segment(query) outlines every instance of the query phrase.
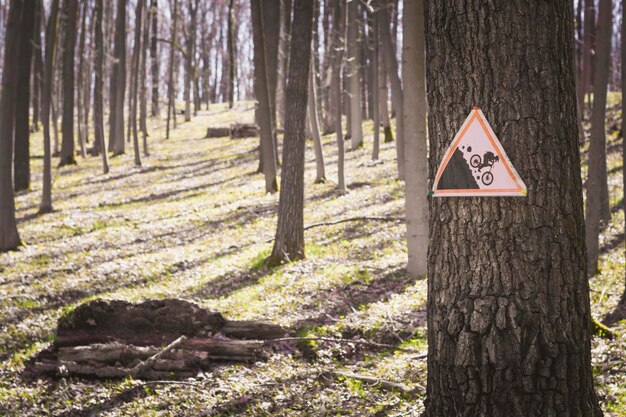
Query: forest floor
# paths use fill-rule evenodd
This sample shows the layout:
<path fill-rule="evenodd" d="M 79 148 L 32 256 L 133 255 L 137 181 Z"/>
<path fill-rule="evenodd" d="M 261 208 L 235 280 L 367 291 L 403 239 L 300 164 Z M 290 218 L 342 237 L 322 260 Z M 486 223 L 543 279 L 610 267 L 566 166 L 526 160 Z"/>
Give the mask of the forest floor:
<path fill-rule="evenodd" d="M 33 189 L 17 196 L 19 229 L 26 246 L 0 258 L 0 416 L 186 416 L 233 415 L 266 416 L 340 415 L 417 416 L 423 409 L 427 362 L 420 353 L 426 353 L 426 279 L 413 280 L 406 276 L 405 224 L 401 221 L 357 221 L 311 228 L 305 232 L 307 260 L 268 269 L 264 265 L 275 229 L 278 195 L 265 195 L 263 176 L 256 173 L 258 139 L 204 139 L 207 127 L 227 126 L 232 122 L 252 122 L 252 103 L 238 103 L 233 112 L 217 104 L 188 123 L 180 121 L 170 140 L 165 140 L 163 122 L 151 126 L 150 153 L 141 168 L 134 168 L 131 143 L 128 154 L 112 159 L 111 173 L 103 176 L 100 158 L 79 159 L 78 165 L 54 170 L 53 213 L 37 217 L 41 188 L 42 147 L 40 134 L 33 135 Z M 223 364 L 182 383 L 145 383 L 130 379 L 105 382 L 72 378 L 30 380 L 22 375 L 26 363 L 53 340 L 57 318 L 76 305 L 100 297 L 138 301 L 150 298 L 182 297 L 223 313 L 227 318 L 268 320 L 290 328 L 293 335 L 357 338 L 415 349 L 418 353 L 328 342 L 307 343 L 296 350 L 279 348 L 267 361 L 250 365 Z M 334 135 L 324 136 L 327 183 L 313 184 L 315 167 L 312 143 L 307 143 L 305 225 L 363 216 L 396 218 L 404 216 L 404 184 L 396 180 L 394 143 L 382 144 L 380 161 L 374 164 L 370 159 L 372 123 L 365 123 L 366 148 L 346 153 L 348 195 L 335 193 L 336 157 Z M 590 281 L 592 313 L 599 320 L 614 308 L 624 287 L 624 254 L 621 139 L 611 124 L 618 124 L 619 113 L 614 109 L 609 117 L 609 152 L 610 190 L 613 218 L 602 234 L 602 272 Z M 626 320 L 615 327 L 623 335 L 613 340 L 593 338 L 593 364 L 598 394 L 607 416 L 626 416 Z M 328 370 L 355 373 L 404 384 L 413 392 L 405 393 L 350 377 L 329 377 Z"/>

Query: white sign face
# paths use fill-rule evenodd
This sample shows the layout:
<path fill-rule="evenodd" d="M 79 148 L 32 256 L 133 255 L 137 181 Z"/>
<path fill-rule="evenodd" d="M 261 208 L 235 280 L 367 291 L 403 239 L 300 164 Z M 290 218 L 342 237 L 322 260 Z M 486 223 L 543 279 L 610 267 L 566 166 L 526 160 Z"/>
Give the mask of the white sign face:
<path fill-rule="evenodd" d="M 483 196 L 527 196 L 527 188 L 508 158 L 501 145 L 482 112 L 478 107 L 474 107 L 460 129 L 446 152 L 437 172 L 434 183 L 432 193 L 436 197 Z"/>

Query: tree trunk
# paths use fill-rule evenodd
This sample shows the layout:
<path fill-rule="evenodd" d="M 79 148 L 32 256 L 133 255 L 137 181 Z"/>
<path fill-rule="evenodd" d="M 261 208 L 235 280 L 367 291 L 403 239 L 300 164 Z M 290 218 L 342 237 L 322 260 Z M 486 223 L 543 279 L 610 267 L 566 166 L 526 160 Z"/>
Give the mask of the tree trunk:
<path fill-rule="evenodd" d="M 15 191 L 20 191 L 30 189 L 30 142 L 29 138 L 30 132 L 29 116 L 31 67 L 33 50 L 35 22 L 36 0 L 23 0 L 23 6 L 25 11 L 22 15 L 20 27 L 21 33 L 20 38 L 18 78 L 15 115 L 14 148 L 14 181 Z"/>
<path fill-rule="evenodd" d="M 43 78 L 43 68 L 41 31 L 43 23 L 45 20 L 44 11 L 41 0 L 36 0 L 36 11 L 34 36 L 33 45 L 34 60 L 33 61 L 34 68 L 33 75 L 33 84 L 32 105 L 33 111 L 32 126 L 32 130 L 36 132 L 39 131 L 39 127 L 41 116 L 41 101 Z"/>
<path fill-rule="evenodd" d="M 4 40 L 4 58 L 2 72 L 2 89 L 0 95 L 0 197 L 1 201 L 0 208 L 0 252 L 16 249 L 21 243 L 17 228 L 15 214 L 15 205 L 12 176 L 13 140 L 16 107 L 15 102 L 17 98 L 17 88 L 19 76 L 19 61 L 11 58 L 19 56 L 22 27 L 21 22 L 23 13 L 34 13 L 33 9 L 25 10 L 24 2 L 20 0 L 11 0 Z"/>
<path fill-rule="evenodd" d="M 599 20 L 597 29 L 594 82 L 594 95 L 591 119 L 591 132 L 588 159 L 588 170 L 586 212 L 586 239 L 589 277 L 595 275 L 598 269 L 600 223 L 602 219 L 602 202 L 604 198 L 602 190 L 602 183 L 606 181 L 606 157 L 606 134 L 605 125 L 607 90 L 611 42 L 612 22 L 612 13 L 611 0 L 601 0 L 599 4 Z"/>
<path fill-rule="evenodd" d="M 373 49 L 371 52 L 372 61 L 370 64 L 372 72 L 371 77 L 371 103 L 372 115 L 374 123 L 373 143 L 372 160 L 377 161 L 379 158 L 380 140 L 380 102 L 379 95 L 380 91 L 379 84 L 379 34 L 380 30 L 379 25 L 379 14 L 376 10 L 373 14 L 371 21 L 372 28 L 371 41 Z"/>
<path fill-rule="evenodd" d="M 77 82 L 75 87 L 76 93 L 77 126 L 78 138 L 81 155 L 84 159 L 86 156 L 85 134 L 83 124 L 83 98 L 81 92 L 83 81 L 85 61 L 86 26 L 88 7 L 88 3 L 83 2 L 81 7 L 82 11 L 81 24 L 81 31 L 78 49 L 79 61 L 77 78 Z"/>
<path fill-rule="evenodd" d="M 272 138 L 276 160 L 276 164 L 280 166 L 280 161 L 278 149 L 278 139 L 276 133 L 276 97 L 278 77 L 278 48 L 280 32 L 280 0 L 263 0 L 261 9 L 263 18 L 263 39 L 266 46 L 265 49 L 266 70 L 268 87 L 270 102 L 270 112 L 272 124 Z"/>
<path fill-rule="evenodd" d="M 43 89 L 42 94 L 42 106 L 41 111 L 44 140 L 44 161 L 42 191 L 42 198 L 40 206 L 40 213 L 47 213 L 52 211 L 51 187 L 52 183 L 51 152 L 50 117 L 52 101 L 52 96 L 54 76 L 54 67 L 57 39 L 59 0 L 52 0 L 50 16 L 48 20 L 46 31 L 46 43 L 45 52 Z M 43 0 L 40 0 L 40 7 L 43 11 Z"/>
<path fill-rule="evenodd" d="M 74 130 L 74 63 L 76 40 L 78 9 L 78 0 L 65 0 L 64 10 L 66 18 L 63 57 L 63 103 L 62 126 L 62 137 L 60 166 L 76 164 L 75 153 Z"/>
<path fill-rule="evenodd" d="M 110 170 L 109 165 L 108 154 L 104 134 L 104 108 L 103 89 L 104 53 L 103 14 L 103 0 L 96 0 L 95 42 L 96 46 L 95 69 L 94 94 L 94 134 L 96 143 L 100 144 L 100 150 L 102 154 L 103 166 L 103 171 L 106 175 Z"/>
<path fill-rule="evenodd" d="M 126 84 L 126 10 L 127 0 L 118 0 L 117 7 L 117 14 L 115 24 L 115 37 L 111 79 L 109 123 L 109 147 L 115 156 L 125 153 L 124 120 L 124 103 Z"/>
<path fill-rule="evenodd" d="M 194 66 L 195 44 L 195 39 L 197 15 L 198 0 L 189 0 L 188 6 L 189 10 L 189 25 L 188 29 L 185 62 L 185 84 L 184 89 L 185 111 L 185 121 L 187 122 L 191 120 L 191 94 L 192 84 L 194 77 Z"/>
<path fill-rule="evenodd" d="M 424 5 L 423 0 L 417 0 L 404 3 L 403 18 L 403 61 L 402 74 L 404 82 L 404 115 L 405 165 L 405 201 L 408 257 L 407 272 L 413 276 L 424 276 L 427 272 L 427 253 L 429 234 L 428 219 L 427 174 L 426 115 L 426 106 L 424 46 Z"/>
<path fill-rule="evenodd" d="M 152 92 L 151 111 L 152 117 L 159 117 L 159 65 L 157 53 L 158 15 L 158 0 L 152 0 L 150 11 L 152 23 L 152 34 L 150 47 L 151 67 Z"/>
<path fill-rule="evenodd" d="M 286 105 L 289 110 L 286 120 L 283 150 L 283 159 L 284 163 L 281 178 L 281 184 L 278 213 L 278 225 L 272 253 L 269 258 L 270 262 L 291 261 L 305 257 L 303 216 L 304 200 L 304 176 L 305 126 L 307 103 L 307 83 L 309 79 L 314 1 L 310 0 L 294 0 L 294 18 L 292 30 L 292 40 L 286 97 Z"/>
<path fill-rule="evenodd" d="M 390 81 L 393 107 L 396 113 L 396 145 L 398 168 L 398 177 L 404 180 L 404 143 L 403 124 L 404 118 L 403 113 L 403 94 L 401 82 L 398 72 L 398 65 L 396 57 L 394 45 L 391 38 L 391 31 L 389 11 L 388 7 L 383 7 L 380 12 L 381 26 L 381 37 L 386 71 Z"/>
<path fill-rule="evenodd" d="M 165 138 L 169 140 L 170 134 L 170 121 L 172 116 L 174 119 L 174 123 L 176 123 L 175 106 L 174 99 L 175 101 L 174 80 L 175 54 L 175 46 L 177 42 L 177 31 L 178 9 L 178 0 L 173 0 L 172 28 L 172 32 L 170 48 L 170 53 L 168 77 L 168 106 Z"/>
<path fill-rule="evenodd" d="M 334 40 L 333 41 L 333 65 L 332 84 L 331 89 L 335 97 L 335 114 L 334 118 L 336 138 L 338 149 L 338 176 L 337 189 L 340 194 L 345 194 L 347 191 L 345 180 L 345 156 L 344 141 L 342 129 L 342 100 L 343 94 L 341 74 L 343 73 L 343 52 L 345 48 L 346 12 L 346 5 L 342 2 L 335 2 L 333 9 Z"/>
<path fill-rule="evenodd" d="M 227 39 L 228 45 L 229 67 L 229 97 L 228 95 L 229 108 L 233 108 L 235 97 L 234 92 L 235 88 L 236 66 L 236 29 L 235 27 L 236 23 L 235 8 L 234 10 L 235 0 L 230 0 L 228 8 L 228 35 Z"/>
<path fill-rule="evenodd" d="M 273 123 L 271 113 L 272 111 L 266 62 L 265 41 L 263 27 L 264 23 L 261 8 L 260 0 L 251 0 L 253 30 L 254 52 L 255 82 L 255 92 L 258 102 L 258 120 L 260 128 L 261 144 L 261 157 L 263 161 L 263 170 L 265 177 L 266 192 L 271 193 L 278 191 L 276 176 L 276 157 L 273 136 L 274 138 Z"/>
<path fill-rule="evenodd" d="M 144 80 L 139 80 L 140 57 L 142 49 L 142 28 L 143 8 L 144 0 L 138 0 L 137 3 L 135 13 L 135 33 L 133 51 L 132 73 L 136 75 L 132 77 L 130 89 L 131 109 L 129 116 L 132 129 L 134 157 L 135 166 L 139 167 L 142 165 L 139 144 L 137 119 L 138 84 Z"/>
<path fill-rule="evenodd" d="M 582 72 L 582 92 L 579 96 L 580 101 L 579 106 L 581 110 L 581 114 L 584 119 L 585 100 L 585 96 L 590 90 L 592 83 L 592 60 L 593 62 L 592 50 L 594 42 L 595 20 L 595 4 L 594 0 L 584 0 L 584 33 L 583 42 L 582 61 L 583 65 Z"/>
<path fill-rule="evenodd" d="M 350 1 L 347 5 L 347 19 L 348 23 L 347 32 L 347 36 L 348 82 L 350 102 L 350 128 L 351 146 L 353 150 L 363 146 L 362 119 L 361 96 L 360 73 L 360 51 L 358 41 L 358 1 Z"/>
<path fill-rule="evenodd" d="M 316 162 L 316 176 L 315 183 L 323 183 L 326 179 L 322 144 L 321 139 L 319 118 L 317 110 L 317 93 L 316 78 L 313 64 L 313 60 L 311 60 L 311 67 L 309 72 L 308 91 L 308 102 L 307 106 L 308 110 L 308 119 L 314 144 L 314 150 Z"/>
<path fill-rule="evenodd" d="M 148 136 L 147 121 L 147 97 L 148 93 L 147 84 L 147 52 L 149 48 L 150 10 L 147 2 L 145 6 L 143 28 L 142 43 L 140 61 L 140 72 L 139 79 L 140 84 L 139 88 L 140 106 L 139 114 L 140 124 L 140 129 L 142 133 L 144 154 L 146 157 L 149 156 L 148 144 L 147 140 Z"/>
<path fill-rule="evenodd" d="M 621 9 L 622 9 L 621 24 L 621 42 L 620 47 L 621 51 L 621 86 L 622 100 L 621 104 L 622 110 L 621 126 L 622 136 L 622 166 L 623 184 L 626 184 L 626 116 L 626 101 L 624 101 L 624 97 L 626 97 L 626 19 L 626 8 L 623 0 L 622 0 Z M 624 233 L 626 237 L 626 186 L 623 186 L 622 205 L 622 209 L 624 212 Z M 626 271 L 624 271 L 624 280 L 625 288 L 619 303 L 625 313 L 624 317 L 626 317 Z"/>
<path fill-rule="evenodd" d="M 285 113 L 285 99 L 289 50 L 291 30 L 291 4 L 292 0 L 280 0 L 280 30 L 278 50 L 278 65 L 276 102 L 277 126 L 284 129 Z"/>
<path fill-rule="evenodd" d="M 384 59 L 382 63 L 379 57 L 379 106 L 381 117 L 381 124 L 384 134 L 384 143 L 390 143 L 394 141 L 393 133 L 391 127 L 388 104 L 388 89 L 386 71 L 384 65 Z M 379 30 L 380 28 L 380 16 L 379 18 Z"/>
<path fill-rule="evenodd" d="M 518 0 L 495 4 L 467 5 L 461 1 L 426 1 L 426 43 L 431 177 L 472 105 L 480 105 L 529 190 L 527 198 L 437 198 L 431 203 L 428 266 L 428 378 L 426 412 L 427 417 L 479 415 L 517 417 L 555 415 L 589 417 L 602 416 L 593 387 L 590 347 L 590 306 L 584 247 L 583 211 L 577 126 L 575 81 L 573 71 L 573 18 L 568 1 L 534 3 Z"/>

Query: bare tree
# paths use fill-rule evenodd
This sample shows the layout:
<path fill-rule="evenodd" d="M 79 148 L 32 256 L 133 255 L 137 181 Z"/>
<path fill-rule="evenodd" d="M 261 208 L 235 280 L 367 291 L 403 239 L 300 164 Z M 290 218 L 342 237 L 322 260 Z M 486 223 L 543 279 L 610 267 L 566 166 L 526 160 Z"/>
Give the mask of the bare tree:
<path fill-rule="evenodd" d="M 345 194 L 347 191 L 345 179 L 345 156 L 344 141 L 342 129 L 342 101 L 343 93 L 341 75 L 344 71 L 343 66 L 343 52 L 345 48 L 346 18 L 346 7 L 344 2 L 335 2 L 333 8 L 333 55 L 331 89 L 334 93 L 336 103 L 334 120 L 335 126 L 336 139 L 338 147 L 338 178 L 337 189 L 340 194 Z"/>
<path fill-rule="evenodd" d="M 142 133 L 143 141 L 144 155 L 149 156 L 148 144 L 147 140 L 148 136 L 147 119 L 147 55 L 150 43 L 150 10 L 147 2 L 144 9 L 144 17 L 142 41 L 139 76 L 140 83 L 139 87 L 140 107 L 139 113 L 140 125 L 139 127 Z"/>
<path fill-rule="evenodd" d="M 74 63 L 77 29 L 78 7 L 78 0 L 65 0 L 64 7 L 65 20 L 63 62 L 63 100 L 62 133 L 61 158 L 59 164 L 61 166 L 76 164 L 75 153 L 74 130 L 74 84 L 75 78 Z"/>
<path fill-rule="evenodd" d="M 362 119 L 360 69 L 360 50 L 358 46 L 358 35 L 359 31 L 358 26 L 358 0 L 349 0 L 347 4 L 347 53 L 347 71 L 350 118 L 350 132 L 352 147 L 353 150 L 363 146 Z"/>
<path fill-rule="evenodd" d="M 286 106 L 290 109 L 287 115 L 285 129 L 285 137 L 283 149 L 283 159 L 284 163 L 281 178 L 281 186 L 279 202 L 277 231 L 272 252 L 268 260 L 271 263 L 300 259 L 305 257 L 303 216 L 304 202 L 304 176 L 305 126 L 307 103 L 307 84 L 309 79 L 314 1 L 310 0 L 295 0 L 294 7 L 294 15 L 287 89 L 286 94 Z"/>
<path fill-rule="evenodd" d="M 103 86 L 104 56 L 103 12 L 103 0 L 96 0 L 95 33 L 95 43 L 96 47 L 95 64 L 94 99 L 94 134 L 96 143 L 99 143 L 101 154 L 102 152 L 103 169 L 104 175 L 110 171 L 107 149 L 104 134 L 104 109 Z"/>
<path fill-rule="evenodd" d="M 120 155 L 125 152 L 124 127 L 124 103 L 126 84 L 126 10 L 127 0 L 118 0 L 117 7 L 117 14 L 115 22 L 115 37 L 112 68 L 110 96 L 109 131 L 109 147 L 114 155 Z"/>
<path fill-rule="evenodd" d="M 52 104 L 52 96 L 54 76 L 54 65 L 57 46 L 57 35 L 59 15 L 59 0 L 52 0 L 51 5 L 51 11 L 46 30 L 46 42 L 44 68 L 44 79 L 42 97 L 42 119 L 44 139 L 44 162 L 42 192 L 42 198 L 40 206 L 40 213 L 47 213 L 52 211 L 51 186 L 52 188 L 51 146 L 50 123 L 50 116 Z M 40 0 L 40 6 L 43 10 L 43 0 Z"/>
<path fill-rule="evenodd" d="M 265 176 L 265 186 L 266 192 L 271 193 L 278 191 L 276 176 L 276 152 L 273 138 L 274 134 L 268 76 L 267 72 L 265 46 L 264 28 L 263 13 L 262 15 L 260 0 L 251 0 L 253 28 L 254 54 L 255 78 L 255 92 L 258 102 L 258 118 L 260 127 L 261 143 L 261 157 L 263 161 L 263 172 Z"/>
<path fill-rule="evenodd" d="M 132 130 L 134 157 L 135 166 L 142 166 L 139 145 L 137 119 L 138 84 L 144 80 L 139 80 L 140 57 L 142 49 L 142 24 L 144 0 L 137 0 L 137 3 L 135 13 L 135 33 L 132 60 L 132 71 L 134 75 L 131 79 L 131 90 L 129 95 L 131 102 L 131 110 L 129 115 L 129 119 Z"/>
<path fill-rule="evenodd" d="M 609 60 L 611 45 L 612 21 L 612 0 L 600 0 L 598 14 L 599 21 L 597 29 L 594 80 L 593 86 L 594 96 L 591 119 L 591 131 L 588 162 L 588 170 L 586 212 L 586 241 L 588 264 L 588 274 L 591 276 L 595 274 L 598 268 L 600 223 L 602 219 L 602 182 L 606 181 L 606 137 L 605 124 L 607 89 L 609 74 Z"/>
<path fill-rule="evenodd" d="M 196 37 L 197 14 L 198 4 L 198 0 L 188 0 L 189 25 L 187 31 L 186 47 L 185 54 L 185 70 L 184 89 L 185 111 L 185 121 L 187 122 L 191 120 L 191 95 L 192 83 L 195 77 L 194 74 L 194 61 Z"/>
<path fill-rule="evenodd" d="M 317 109 L 317 90 L 315 69 L 313 60 L 311 60 L 311 67 L 309 72 L 308 91 L 308 120 L 314 144 L 314 150 L 316 162 L 316 176 L 315 183 L 320 183 L 324 182 L 326 178 L 325 173 L 324 159 L 323 152 L 320 129 L 319 117 Z"/>
<path fill-rule="evenodd" d="M 170 46 L 170 52 L 168 76 L 168 106 L 166 128 L 166 139 L 170 137 L 170 122 L 171 116 L 174 120 L 174 128 L 176 123 L 175 104 L 175 86 L 174 82 L 175 78 L 174 76 L 176 52 L 177 41 L 178 11 L 178 0 L 173 0 L 172 27 L 172 32 Z"/>
<path fill-rule="evenodd" d="M 0 96 L 0 197 L 1 201 L 0 208 L 0 251 L 6 251 L 16 249 L 21 243 L 16 224 L 14 195 L 12 178 L 13 140 L 16 107 L 15 102 L 17 95 L 17 87 L 19 75 L 19 61 L 11 58 L 19 55 L 22 26 L 22 15 L 25 11 L 24 2 L 20 0 L 11 0 L 4 41 L 4 62 L 2 74 L 2 90 Z M 35 8 L 26 10 L 26 13 L 33 13 Z"/>
<path fill-rule="evenodd" d="M 152 22 L 151 25 L 152 30 L 151 35 L 150 51 L 151 61 L 151 70 L 152 92 L 151 113 L 152 117 L 157 117 L 159 114 L 159 65 L 157 53 L 158 51 L 157 45 L 158 23 L 158 0 L 152 0 L 150 12 Z"/>
<path fill-rule="evenodd" d="M 228 35 L 227 40 L 228 44 L 229 68 L 229 97 L 228 95 L 229 108 L 233 108 L 235 97 L 234 93 L 235 91 L 236 68 L 237 66 L 236 53 L 237 49 L 236 44 L 236 25 L 235 4 L 235 0 L 230 0 L 228 8 Z"/>

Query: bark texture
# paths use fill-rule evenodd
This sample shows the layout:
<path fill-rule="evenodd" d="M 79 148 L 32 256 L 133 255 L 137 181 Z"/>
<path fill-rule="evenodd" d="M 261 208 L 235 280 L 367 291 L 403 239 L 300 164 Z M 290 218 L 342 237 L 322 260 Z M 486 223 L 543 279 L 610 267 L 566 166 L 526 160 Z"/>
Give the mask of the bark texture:
<path fill-rule="evenodd" d="M 62 137 L 60 166 L 72 164 L 76 164 L 75 153 L 74 128 L 74 83 L 75 77 L 74 62 L 77 30 L 78 8 L 78 0 L 66 0 L 64 8 L 65 19 L 63 59 L 63 103 L 62 126 Z"/>
<path fill-rule="evenodd" d="M 586 270 L 575 86 L 573 70 L 573 18 L 569 1 L 533 2 L 518 0 L 494 3 L 474 1 L 427 0 L 425 16 L 427 29 L 426 44 L 431 179 L 452 138 L 474 104 L 481 107 L 529 191 L 527 198 L 456 198 L 434 199 L 431 204 L 428 267 L 428 377 L 426 415 L 430 417 L 468 416 L 515 417 L 542 416 L 602 416 L 593 387 L 591 364 L 589 291 Z"/>
<path fill-rule="evenodd" d="M 16 88 L 19 70 L 18 61 L 10 58 L 19 54 L 21 32 L 20 23 L 24 9 L 22 0 L 11 0 L 4 41 L 4 64 L 2 70 L 2 89 L 0 97 L 0 234 L 0 251 L 12 250 L 21 244 L 16 224 L 12 169 L 13 149 L 13 136 L 15 116 L 15 103 L 17 92 Z"/>
<path fill-rule="evenodd" d="M 283 159 L 284 163 L 281 178 L 281 186 L 279 202 L 277 231 L 272 252 L 270 256 L 270 261 L 295 260 L 305 257 L 303 216 L 304 200 L 304 168 L 305 134 L 309 73 L 310 68 L 313 13 L 316 1 L 308 0 L 294 0 L 294 18 L 292 30 L 292 45 L 290 54 L 288 80 L 286 94 L 286 106 L 289 110 L 285 123 L 285 136 L 283 148 Z"/>

